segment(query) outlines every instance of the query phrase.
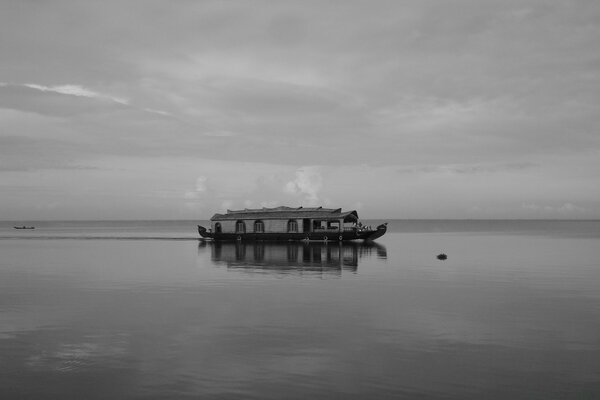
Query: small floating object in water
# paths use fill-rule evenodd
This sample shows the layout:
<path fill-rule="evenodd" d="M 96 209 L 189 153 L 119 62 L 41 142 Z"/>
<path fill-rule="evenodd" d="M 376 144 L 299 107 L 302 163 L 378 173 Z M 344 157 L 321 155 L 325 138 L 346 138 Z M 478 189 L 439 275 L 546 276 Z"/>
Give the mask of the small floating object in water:
<path fill-rule="evenodd" d="M 442 253 L 438 255 L 437 258 L 437 259 L 441 260 L 445 260 L 447 259 L 447 255 L 443 253 Z"/>

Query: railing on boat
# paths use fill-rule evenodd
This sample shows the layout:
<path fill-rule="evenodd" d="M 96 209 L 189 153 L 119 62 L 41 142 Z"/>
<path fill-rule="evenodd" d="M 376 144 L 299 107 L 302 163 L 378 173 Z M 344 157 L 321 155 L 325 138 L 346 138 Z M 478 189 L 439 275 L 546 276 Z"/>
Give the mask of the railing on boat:
<path fill-rule="evenodd" d="M 337 228 L 314 228 L 314 231 L 337 232 L 343 231 L 342 230 L 342 229 L 335 227 Z M 356 229 L 356 227 L 344 227 L 343 230 L 345 232 L 355 231 Z"/>

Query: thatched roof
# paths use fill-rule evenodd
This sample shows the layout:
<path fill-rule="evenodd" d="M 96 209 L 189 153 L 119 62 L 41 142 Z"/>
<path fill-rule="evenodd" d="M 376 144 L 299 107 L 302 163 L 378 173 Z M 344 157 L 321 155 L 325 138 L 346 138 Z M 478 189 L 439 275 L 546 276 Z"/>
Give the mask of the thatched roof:
<path fill-rule="evenodd" d="M 300 207 L 296 208 L 281 206 L 282 207 L 255 209 L 233 210 L 227 210 L 227 214 L 215 214 L 210 221 L 241 220 L 290 219 L 301 219 L 305 218 L 327 220 L 338 220 L 342 219 L 346 222 L 358 221 L 358 215 L 355 210 L 343 212 L 341 208 L 336 209 L 332 209 L 320 207 L 312 208 L 306 208 Z"/>

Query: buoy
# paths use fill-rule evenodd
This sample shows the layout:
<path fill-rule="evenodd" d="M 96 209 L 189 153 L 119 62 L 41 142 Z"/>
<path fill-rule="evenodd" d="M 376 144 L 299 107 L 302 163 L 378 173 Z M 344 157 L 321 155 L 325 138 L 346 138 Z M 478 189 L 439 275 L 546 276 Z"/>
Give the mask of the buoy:
<path fill-rule="evenodd" d="M 437 259 L 441 260 L 445 260 L 447 259 L 447 255 L 443 253 L 442 253 L 438 255 L 437 258 Z"/>

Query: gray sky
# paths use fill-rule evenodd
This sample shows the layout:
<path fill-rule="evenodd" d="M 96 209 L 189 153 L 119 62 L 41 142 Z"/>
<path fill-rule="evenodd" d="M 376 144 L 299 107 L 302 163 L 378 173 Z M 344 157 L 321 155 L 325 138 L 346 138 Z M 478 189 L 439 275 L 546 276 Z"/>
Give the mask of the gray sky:
<path fill-rule="evenodd" d="M 319 205 L 357 209 L 363 218 L 600 218 L 600 1 L 540 1 L 346 1 L 62 1 L 0 0 L 0 220 L 38 219 L 208 218 L 215 212 L 243 207 Z"/>

